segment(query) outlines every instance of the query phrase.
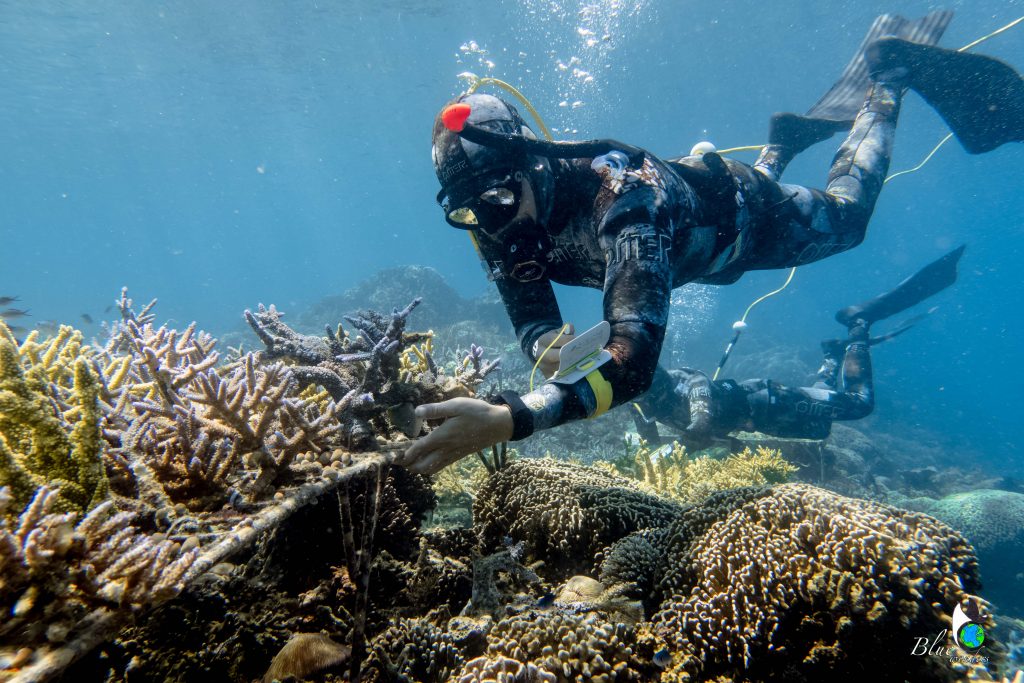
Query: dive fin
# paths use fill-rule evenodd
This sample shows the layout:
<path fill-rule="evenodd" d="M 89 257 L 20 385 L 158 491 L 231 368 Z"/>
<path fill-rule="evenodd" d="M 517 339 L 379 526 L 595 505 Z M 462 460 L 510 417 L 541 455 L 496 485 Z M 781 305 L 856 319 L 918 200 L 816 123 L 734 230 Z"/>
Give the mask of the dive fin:
<path fill-rule="evenodd" d="M 885 319 L 907 309 L 950 286 L 956 281 L 958 263 L 967 245 L 961 245 L 949 253 L 924 267 L 891 290 L 874 298 L 856 305 L 847 307 L 838 311 L 835 317 L 838 322 L 849 327 L 855 320 L 863 320 L 869 324 Z"/>
<path fill-rule="evenodd" d="M 1024 141 L 1024 79 L 1008 64 L 989 56 L 912 43 L 899 38 L 882 38 L 868 47 L 867 58 L 872 73 L 896 67 L 908 68 L 907 85 L 918 93 L 940 114 L 967 152 L 977 154 L 990 151 L 1008 142 Z"/>
<path fill-rule="evenodd" d="M 844 130 L 848 130 L 862 106 L 871 83 L 866 54 L 868 47 L 884 36 L 895 36 L 909 42 L 932 45 L 938 42 L 953 17 L 953 11 L 935 11 L 920 19 L 912 21 L 898 15 L 885 14 L 876 18 L 851 61 L 847 64 L 839 80 L 803 115 L 787 113 L 773 116 L 770 124 L 769 143 L 787 146 L 795 154 Z"/>
<path fill-rule="evenodd" d="M 933 306 L 923 313 L 902 322 L 893 330 L 883 335 L 870 338 L 868 342 L 870 346 L 874 346 L 892 339 L 907 331 L 933 313 L 939 308 L 937 306 Z"/>

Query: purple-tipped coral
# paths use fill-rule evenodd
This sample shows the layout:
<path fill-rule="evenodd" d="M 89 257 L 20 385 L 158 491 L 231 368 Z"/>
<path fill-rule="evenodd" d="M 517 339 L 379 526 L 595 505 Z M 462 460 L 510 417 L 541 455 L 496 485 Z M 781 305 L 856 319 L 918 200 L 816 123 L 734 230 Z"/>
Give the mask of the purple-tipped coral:
<path fill-rule="evenodd" d="M 257 312 L 245 311 L 245 318 L 265 346 L 260 358 L 284 360 L 301 388 L 320 386 L 336 401 L 336 414 L 348 439 L 347 447 L 358 450 L 374 448 L 373 434 L 397 429 L 409 436 L 416 436 L 422 426 L 411 416 L 411 406 L 473 394 L 475 389 L 498 365 L 498 361 L 483 361 L 483 348 L 474 345 L 460 366 L 449 376 L 434 360 L 430 352 L 432 333 L 406 333 L 407 319 L 421 301 L 415 298 L 408 306 L 387 316 L 373 311 L 364 311 L 345 320 L 359 333 L 354 339 L 339 325 L 336 330 L 326 329 L 326 338 L 300 334 L 281 321 L 283 314 L 274 307 L 259 306 Z"/>

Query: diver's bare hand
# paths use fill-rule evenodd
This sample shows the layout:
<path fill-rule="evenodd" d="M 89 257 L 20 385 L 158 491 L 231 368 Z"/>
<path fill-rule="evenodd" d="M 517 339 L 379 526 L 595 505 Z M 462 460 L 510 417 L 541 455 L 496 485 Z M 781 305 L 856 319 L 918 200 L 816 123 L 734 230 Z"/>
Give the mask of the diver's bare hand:
<path fill-rule="evenodd" d="M 536 354 L 535 358 L 541 354 L 544 354 L 537 367 L 548 379 L 558 371 L 560 359 L 560 348 L 575 338 L 574 327 L 571 323 L 565 326 L 565 333 L 558 336 L 562 328 L 547 332 L 540 336 L 535 344 Z M 544 353 L 548 348 L 550 344 L 550 349 Z"/>
<path fill-rule="evenodd" d="M 511 438 L 513 431 L 513 423 L 511 413 L 505 406 L 493 405 L 479 399 L 455 398 L 441 403 L 420 405 L 416 409 L 416 416 L 428 420 L 444 419 L 443 423 L 410 447 L 399 462 L 414 473 L 430 475 L 467 455 Z"/>

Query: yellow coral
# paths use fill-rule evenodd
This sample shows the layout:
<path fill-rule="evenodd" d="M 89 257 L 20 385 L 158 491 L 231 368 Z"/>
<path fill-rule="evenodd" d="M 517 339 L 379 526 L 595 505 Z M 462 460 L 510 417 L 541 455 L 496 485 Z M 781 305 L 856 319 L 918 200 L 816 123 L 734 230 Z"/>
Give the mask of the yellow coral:
<path fill-rule="evenodd" d="M 99 397 L 101 385 L 81 345 L 82 333 L 63 325 L 57 335 L 40 344 L 36 333 L 31 333 L 19 348 L 8 328 L 0 322 L 0 486 L 9 486 L 18 510 L 28 503 L 36 487 L 46 484 L 59 488 L 63 509 L 84 512 L 97 504 L 107 496 L 107 481 L 102 460 L 103 441 L 100 428 L 103 417 Z"/>
<path fill-rule="evenodd" d="M 685 503 L 696 503 L 719 491 L 746 486 L 784 483 L 796 468 L 783 459 L 780 451 L 759 446 L 756 451 L 746 448 L 741 452 L 721 460 L 708 456 L 689 459 L 684 446 L 673 442 L 671 449 L 655 452 L 642 441 L 635 455 L 635 468 L 633 474 L 644 490 Z M 609 462 L 609 472 L 622 473 Z"/>
<path fill-rule="evenodd" d="M 425 333 L 426 337 L 420 345 L 413 344 L 407 347 L 403 352 L 400 358 L 400 374 L 404 382 L 421 373 L 427 372 L 429 369 L 428 357 L 433 351 L 433 331 L 431 330 Z"/>

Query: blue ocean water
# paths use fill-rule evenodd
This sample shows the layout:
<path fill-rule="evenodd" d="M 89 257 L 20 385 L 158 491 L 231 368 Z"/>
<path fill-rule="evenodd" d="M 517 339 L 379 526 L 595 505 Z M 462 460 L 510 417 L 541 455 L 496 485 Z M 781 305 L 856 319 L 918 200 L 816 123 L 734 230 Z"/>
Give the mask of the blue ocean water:
<path fill-rule="evenodd" d="M 463 87 L 456 74 L 466 71 L 503 78 L 522 88 L 563 137 L 618 137 L 666 156 L 682 155 L 703 138 L 725 147 L 763 143 L 772 111 L 806 109 L 836 77 L 875 15 L 888 11 L 915 17 L 941 6 L 931 2 L 620 2 L 468 1 L 136 3 L 0 1 L 0 295 L 18 295 L 36 321 L 53 319 L 82 325 L 82 312 L 98 320 L 124 284 L 137 299 L 160 298 L 160 314 L 183 325 L 194 319 L 211 331 L 236 327 L 243 309 L 262 302 L 297 311 L 390 265 L 417 263 L 434 267 L 469 296 L 489 287 L 464 236 L 448 229 L 433 200 L 438 187 L 429 162 L 430 128 L 437 110 Z M 1021 381 L 1021 268 L 1024 204 L 1021 144 L 972 158 L 951 141 L 921 172 L 898 179 L 884 190 L 865 242 L 852 251 L 800 269 L 791 287 L 756 310 L 735 357 L 772 346 L 814 361 L 819 339 L 841 333 L 831 316 L 837 308 L 877 293 L 962 241 L 969 244 L 959 284 L 936 299 L 940 309 L 914 331 L 875 352 L 878 405 L 872 423 L 910 435 L 925 433 L 939 447 L 1000 474 L 1023 474 L 1018 433 L 1023 411 L 1014 391 Z M 782 283 L 785 272 L 752 273 L 735 285 L 692 293 L 701 302 L 679 302 L 686 363 L 713 368 L 734 321 L 752 299 Z M 977 0 L 945 4 L 958 12 L 942 44 L 960 46 L 1024 14 L 1021 0 Z M 912 167 L 947 133 L 943 122 L 913 94 L 902 115 L 893 170 Z M 822 186 L 836 140 L 807 152 L 787 172 L 786 181 Z M 600 318 L 598 293 L 561 290 L 566 317 L 585 327 Z M 1024 68 L 1024 25 L 986 42 L 980 49 Z"/>

